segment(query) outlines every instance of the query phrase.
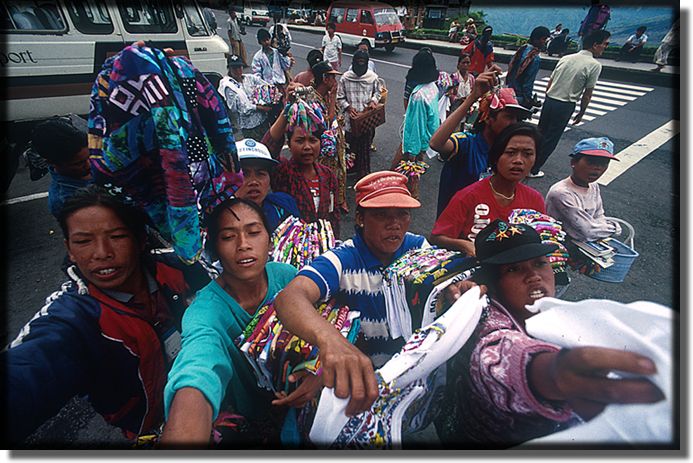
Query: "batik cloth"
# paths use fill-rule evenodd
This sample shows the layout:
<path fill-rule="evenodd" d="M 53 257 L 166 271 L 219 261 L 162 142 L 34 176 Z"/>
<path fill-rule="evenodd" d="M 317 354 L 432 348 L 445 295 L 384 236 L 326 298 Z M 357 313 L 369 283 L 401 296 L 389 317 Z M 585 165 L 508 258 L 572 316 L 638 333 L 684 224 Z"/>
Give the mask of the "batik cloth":
<path fill-rule="evenodd" d="M 487 302 L 487 297 L 481 296 L 479 287 L 475 287 L 463 294 L 450 309 L 431 324 L 415 332 L 400 351 L 382 367 L 376 371 L 379 391 L 379 396 L 369 410 L 350 418 L 344 414 L 348 400 L 336 398 L 333 389 L 323 388 L 310 439 L 318 446 L 332 448 L 401 448 L 402 434 L 424 428 L 435 416 L 443 400 L 430 400 L 441 396 L 440 368 L 445 366 L 445 362 L 463 346 L 472 333 Z"/>
<path fill-rule="evenodd" d="M 446 409 L 435 421 L 438 436 L 444 448 L 504 448 L 557 431 L 570 425 L 575 418 L 569 405 L 562 401 L 546 401 L 536 395 L 530 386 L 527 376 L 527 367 L 535 355 L 545 352 L 557 352 L 560 348 L 554 344 L 532 338 L 501 304 L 492 299 L 491 304 L 484 308 L 477 326 L 467 343 L 447 363 L 447 383 L 445 399 Z"/>
<path fill-rule="evenodd" d="M 272 245 L 271 257 L 272 261 L 287 263 L 299 269 L 309 264 L 316 257 L 335 247 L 336 241 L 330 222 L 323 219 L 308 224 L 297 217 L 289 216 L 278 226 L 271 237 Z"/>
<path fill-rule="evenodd" d="M 555 274 L 566 272 L 566 264 L 570 256 L 565 244 L 567 235 L 563 230 L 561 222 L 550 216 L 532 209 L 515 209 L 508 215 L 508 223 L 515 224 L 526 224 L 535 229 L 540 236 L 543 243 L 555 244 L 559 247 L 549 255 L 549 260 Z"/>
<path fill-rule="evenodd" d="M 207 79 L 184 57 L 167 57 L 163 51 L 147 47 L 129 46 L 105 62 L 92 88 L 88 126 L 91 169 L 96 183 L 116 192 L 121 192 L 149 215 L 151 223 L 184 262 L 190 263 L 199 259 L 203 249 L 203 220 L 213 207 L 233 195 L 243 181 L 236 152 L 234 138 L 225 105 Z"/>

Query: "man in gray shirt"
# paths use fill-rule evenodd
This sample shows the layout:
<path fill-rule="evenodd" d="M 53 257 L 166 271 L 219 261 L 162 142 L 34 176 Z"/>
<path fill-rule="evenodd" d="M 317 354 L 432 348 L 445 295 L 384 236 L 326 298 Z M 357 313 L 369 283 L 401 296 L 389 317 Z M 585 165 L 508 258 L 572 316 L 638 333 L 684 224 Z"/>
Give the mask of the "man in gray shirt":
<path fill-rule="evenodd" d="M 231 54 L 240 57 L 244 67 L 248 67 L 246 50 L 242 41 L 240 27 L 236 13 L 233 5 L 229 7 L 228 32 L 228 36 L 231 47 Z"/>
<path fill-rule="evenodd" d="M 577 124 L 581 121 L 590 101 L 602 67 L 596 58 L 602 55 L 609 44 L 610 32 L 603 30 L 596 30 L 583 40 L 583 49 L 577 53 L 565 56 L 561 58 L 552 73 L 547 86 L 546 98 L 543 104 L 538 127 L 542 135 L 543 139 L 538 151 L 536 161 L 531 171 L 530 178 L 544 177 L 544 173 L 540 169 L 555 149 L 575 109 L 576 103 L 580 100 L 580 108 L 573 120 L 573 124 Z"/>

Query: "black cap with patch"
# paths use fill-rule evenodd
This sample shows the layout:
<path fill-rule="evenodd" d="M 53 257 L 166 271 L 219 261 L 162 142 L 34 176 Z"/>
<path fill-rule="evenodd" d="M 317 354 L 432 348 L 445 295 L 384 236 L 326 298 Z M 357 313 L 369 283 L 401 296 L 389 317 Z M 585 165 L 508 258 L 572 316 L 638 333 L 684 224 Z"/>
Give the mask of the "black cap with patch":
<path fill-rule="evenodd" d="M 475 250 L 477 259 L 481 265 L 488 264 L 495 265 L 516 263 L 542 256 L 549 254 L 556 250 L 558 246 L 555 244 L 543 243 L 540 236 L 533 227 L 525 224 L 512 224 L 496 219 L 480 232 L 475 239 Z"/>

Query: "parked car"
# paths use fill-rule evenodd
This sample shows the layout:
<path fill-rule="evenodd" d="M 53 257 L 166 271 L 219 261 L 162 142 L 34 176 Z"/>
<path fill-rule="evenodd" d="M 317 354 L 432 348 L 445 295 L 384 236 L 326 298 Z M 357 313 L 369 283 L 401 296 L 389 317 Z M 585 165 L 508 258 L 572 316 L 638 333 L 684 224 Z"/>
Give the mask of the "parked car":
<path fill-rule="evenodd" d="M 270 12 L 266 5 L 261 3 L 251 2 L 244 4 L 243 13 L 241 19 L 245 25 L 251 25 L 266 26 L 270 21 Z"/>
<path fill-rule="evenodd" d="M 377 2 L 353 1 L 335 1 L 330 6 L 327 13 L 327 22 L 335 22 L 336 30 L 345 45 L 357 46 L 365 37 L 369 41 L 371 48 L 383 47 L 386 51 L 391 52 L 399 45 L 405 41 L 402 25 L 394 8 L 389 4 Z"/>

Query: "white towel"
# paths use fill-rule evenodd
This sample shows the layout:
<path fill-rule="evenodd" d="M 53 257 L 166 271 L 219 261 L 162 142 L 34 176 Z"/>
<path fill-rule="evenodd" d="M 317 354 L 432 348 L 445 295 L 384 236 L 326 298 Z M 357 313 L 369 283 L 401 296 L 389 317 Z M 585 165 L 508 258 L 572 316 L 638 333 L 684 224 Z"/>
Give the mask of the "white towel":
<path fill-rule="evenodd" d="M 678 322 L 676 314 L 668 308 L 654 303 L 641 301 L 627 304 L 606 300 L 586 300 L 576 303 L 550 298 L 543 298 L 527 308 L 533 312 L 541 312 L 526 320 L 526 331 L 534 337 L 565 347 L 596 346 L 631 351 L 651 358 L 656 363 L 657 373 L 650 378 L 663 392 L 666 399 L 655 404 L 612 404 L 591 421 L 548 436 L 532 440 L 527 444 L 566 443 L 671 443 L 673 438 L 672 400 L 673 396 L 672 349 L 673 324 Z"/>

